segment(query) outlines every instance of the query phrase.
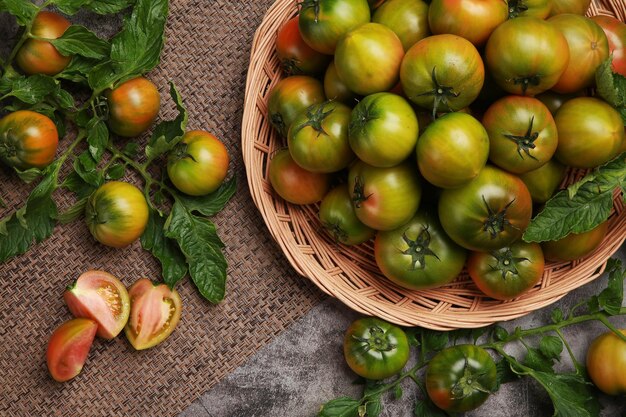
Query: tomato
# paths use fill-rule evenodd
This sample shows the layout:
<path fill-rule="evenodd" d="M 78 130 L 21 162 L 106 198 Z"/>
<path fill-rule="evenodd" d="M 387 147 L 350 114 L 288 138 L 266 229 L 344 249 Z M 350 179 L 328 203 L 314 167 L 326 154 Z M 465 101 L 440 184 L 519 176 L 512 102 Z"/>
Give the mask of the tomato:
<path fill-rule="evenodd" d="M 269 164 L 269 179 L 273 189 L 280 197 L 289 202 L 295 204 L 312 204 L 321 200 L 326 194 L 330 187 L 330 182 L 331 178 L 328 174 L 320 173 L 314 173 L 301 168 L 293 159 L 287 149 L 281 149 L 272 158 Z"/>
<path fill-rule="evenodd" d="M 50 42 L 43 40 L 28 38 L 20 48 L 15 56 L 15 60 L 18 66 L 27 74 L 43 74 L 52 76 L 57 74 L 64 70 L 70 62 L 73 57 L 61 55 L 58 51 Z M 48 39 L 56 39 L 62 36 L 71 23 L 59 14 L 47 11 L 40 11 L 33 21 L 30 34 L 36 37 Z"/>
<path fill-rule="evenodd" d="M 402 43 L 404 50 L 407 51 L 417 42 L 430 34 L 428 23 L 428 6 L 423 0 L 387 0 L 376 10 L 372 17 L 373 22 L 382 24 L 390 28 L 398 37 Z"/>
<path fill-rule="evenodd" d="M 371 380 L 381 380 L 392 376 L 401 371 L 408 361 L 410 353 L 409 343 L 405 333 L 401 328 L 374 317 L 359 318 L 349 326 L 344 337 L 343 347 L 345 359 L 350 368 L 358 375 Z"/>
<path fill-rule="evenodd" d="M 556 115 L 557 112 L 564 103 L 574 98 L 584 96 L 581 92 L 566 94 L 560 94 L 550 90 L 549 90 L 536 96 L 535 98 L 542 102 L 549 110 L 553 116 Z"/>
<path fill-rule="evenodd" d="M 477 47 L 483 45 L 496 27 L 508 19 L 509 12 L 507 4 L 504 0 L 433 0 L 430 5 L 428 13 L 428 20 L 430 28 L 433 34 L 452 34 L 460 36 L 468 40 Z"/>
<path fill-rule="evenodd" d="M 351 91 L 341 79 L 337 73 L 334 61 L 332 61 L 327 68 L 324 79 L 324 93 L 329 99 L 341 102 L 352 107 L 357 101 L 357 95 Z"/>
<path fill-rule="evenodd" d="M 589 7 L 591 0 L 552 0 L 552 5 L 551 9 L 550 16 L 553 16 L 561 14 L 570 14 L 585 15 Z"/>
<path fill-rule="evenodd" d="M 354 159 L 354 154 L 349 145 L 348 137 L 351 109 L 342 103 L 330 101 L 312 106 L 297 116 L 289 130 L 288 139 L 289 150 L 295 162 L 304 169 L 312 172 L 329 173 L 336 172 L 347 167 Z"/>
<path fill-rule="evenodd" d="M 278 33 L 276 41 L 276 51 L 284 72 L 288 75 L 316 75 L 321 73 L 326 69 L 331 57 L 316 51 L 306 44 L 302 38 L 298 27 L 299 17 L 296 16 L 285 23 L 281 28 Z"/>
<path fill-rule="evenodd" d="M 434 117 L 438 112 L 456 111 L 467 106 L 475 100 L 481 90 L 484 80 L 484 67 L 483 62 L 476 48 L 467 40 L 458 36 L 445 34 L 427 37 L 418 42 L 407 51 L 402 63 L 400 74 L 403 89 L 410 100 L 421 107 L 431 110 Z"/>
<path fill-rule="evenodd" d="M 519 96 L 508 96 L 497 101 L 489 107 L 483 117 L 483 124 L 489 136 L 489 159 L 496 165 L 510 172 L 520 174 L 534 170 L 539 168 L 548 162 L 556 151 L 558 140 L 557 128 L 552 115 L 546 106 L 538 100 L 534 98 Z"/>
<path fill-rule="evenodd" d="M 376 262 L 383 274 L 393 282 L 405 288 L 417 290 L 436 288 L 452 282 L 460 273 L 463 268 L 466 257 L 466 251 L 451 240 L 443 230 L 435 214 L 425 210 L 420 210 L 409 222 L 391 231 L 379 232 L 376 237 L 374 250 Z"/>
<path fill-rule="evenodd" d="M 367 0 L 305 0 L 300 3 L 299 26 L 300 32 L 305 42 L 314 49 L 325 54 L 334 54 L 338 42 L 341 37 L 353 29 L 370 21 L 370 8 Z"/>
<path fill-rule="evenodd" d="M 485 52 L 486 63 L 495 81 L 506 91 L 512 94 L 533 95 L 546 91 L 555 85 L 565 70 L 569 62 L 569 51 L 566 39 L 556 27 L 542 20 L 532 17 L 519 17 L 505 22 L 496 28 L 487 42 Z"/>
<path fill-rule="evenodd" d="M 395 94 L 382 92 L 367 96 L 353 109 L 350 122 L 349 137 L 350 146 L 361 160 L 371 165 L 379 167 L 389 167 L 397 165 L 403 161 L 414 151 L 419 133 L 418 119 L 410 104 L 403 98 Z"/>
<path fill-rule="evenodd" d="M 404 56 L 404 51 L 401 41 L 393 31 L 382 24 L 374 23 L 367 23 L 349 32 L 338 41 L 335 53 L 335 67 L 340 78 L 352 92 L 362 95 L 366 95 L 389 90 L 398 83 L 400 65 Z"/>
<path fill-rule="evenodd" d="M 547 202 L 554 194 L 562 182 L 565 176 L 566 170 L 565 166 L 564 166 L 553 159 L 538 169 L 519 175 L 520 179 L 525 183 L 531 195 L 533 202 L 539 204 Z"/>
<path fill-rule="evenodd" d="M 335 241 L 346 245 L 356 245 L 370 240 L 374 236 L 375 231 L 361 222 L 357 217 L 352 202 L 347 185 L 343 184 L 334 188 L 324 197 L 320 206 L 319 215 L 320 221 L 327 233 L 334 238 Z"/>
<path fill-rule="evenodd" d="M 561 14 L 551 18 L 547 21 L 560 30 L 568 42 L 570 59 L 568 65 L 556 84 L 552 88 L 555 92 L 564 93 L 572 93 L 595 84 L 595 74 L 597 69 L 609 56 L 608 41 L 601 27 L 589 18 L 572 14 Z"/>
<path fill-rule="evenodd" d="M 368 0 L 368 4 L 369 4 L 371 10 L 375 10 L 376 9 L 382 4 L 386 1 L 384 0 Z"/>
<path fill-rule="evenodd" d="M 277 83 L 269 94 L 268 103 L 268 116 L 271 124 L 278 132 L 281 136 L 286 138 L 291 124 L 298 114 L 312 105 L 324 102 L 325 98 L 323 86 L 319 80 L 308 76 L 292 76 L 284 79 Z"/>
<path fill-rule="evenodd" d="M 441 351 L 431 359 L 426 372 L 426 387 L 428 395 L 437 407 L 450 412 L 460 413 L 475 409 L 484 403 L 496 387 L 497 373 L 495 362 L 484 348 L 474 345 L 457 345 L 445 349 Z"/>
<path fill-rule="evenodd" d="M 31 168 L 43 168 L 49 165 L 54 159 L 58 144 L 58 131 L 53 121 L 46 116 L 32 111 L 20 110 L 8 114 L 0 120 L 0 159 L 10 166 L 23 170 Z"/>
<path fill-rule="evenodd" d="M 618 112 L 607 103 L 598 99 L 587 97 L 580 97 L 567 102 L 560 108 L 555 117 L 558 134 L 558 144 L 556 152 L 556 158 L 566 165 L 579 168 L 592 168 L 605 163 L 617 155 L 624 139 L 624 124 Z"/>
<path fill-rule="evenodd" d="M 47 367 L 53 379 L 59 382 L 65 382 L 77 376 L 81 371 L 87 358 L 89 351 L 95 337 L 98 325 L 95 321 L 83 318 L 77 318 L 65 322 L 54 331 L 49 341 L 46 354 L 47 360 Z"/>
<path fill-rule="evenodd" d="M 577 260 L 591 254 L 602 242 L 608 230 L 608 222 L 604 222 L 590 231 L 578 234 L 572 233 L 565 237 L 556 241 L 542 242 L 542 247 L 546 260 L 558 262 Z"/>
<path fill-rule="evenodd" d="M 522 16 L 535 17 L 541 19 L 547 18 L 550 13 L 552 0 L 508 0 L 509 14 L 510 19 Z"/>
<path fill-rule="evenodd" d="M 366 225 L 377 230 L 393 230 L 409 221 L 417 210 L 421 199 L 421 187 L 417 173 L 412 164 L 405 162 L 394 167 L 386 168 L 377 168 L 360 161 L 352 166 L 349 172 L 349 181 L 350 193 L 357 217 Z"/>
<path fill-rule="evenodd" d="M 472 252 L 468 259 L 468 273 L 478 288 L 489 297 L 499 300 L 506 300 L 515 298 L 533 288 L 539 281 L 543 274 L 545 261 L 540 245 L 536 243 L 526 243 L 522 241 L 517 241 L 511 245 L 491 252 Z"/>
<path fill-rule="evenodd" d="M 108 246 L 119 248 L 129 245 L 142 235 L 146 227 L 148 219 L 148 206 L 145 198 L 139 189 L 128 183 L 116 181 L 111 181 L 99 187 L 88 199 L 85 209 L 86 222 L 92 235 L 101 243 Z"/>
<path fill-rule="evenodd" d="M 598 15 L 590 18 L 601 27 L 605 33 L 608 41 L 609 49 L 612 59 L 612 70 L 626 77 L 626 24 L 613 17 L 602 15 Z"/>
<path fill-rule="evenodd" d="M 626 343 L 611 331 L 596 337 L 588 349 L 586 359 L 587 371 L 593 382 L 600 390 L 609 395 L 621 395 L 626 394 Z M 626 330 L 619 330 L 622 334 L 626 335 Z"/>
<path fill-rule="evenodd" d="M 180 143 L 168 155 L 167 171 L 170 179 L 177 189 L 188 195 L 199 196 L 208 194 L 216 190 L 222 183 L 227 175 L 229 163 L 229 154 L 224 144 L 212 134 L 202 131 L 189 131 L 184 134 Z"/>
<path fill-rule="evenodd" d="M 124 137 L 135 137 L 147 130 L 157 117 L 160 107 L 160 95 L 155 85 L 150 81 L 143 77 L 138 77 L 122 83 L 112 90 L 107 91 L 105 95 L 108 101 L 109 111 L 109 118 L 108 123 L 111 130 L 118 135 Z"/>
<path fill-rule="evenodd" d="M 126 336 L 133 347 L 137 350 L 143 350 L 157 345 L 169 337 L 179 322 L 182 308 L 181 298 L 175 289 L 171 289 L 165 284 L 156 284 L 146 278 L 141 278 L 130 287 L 128 292 L 131 300 L 131 306 L 130 317 L 124 329 Z"/>
<path fill-rule="evenodd" d="M 485 165 L 489 152 L 489 138 L 481 123 L 467 113 L 455 112 L 442 116 L 429 125 L 419 139 L 416 147 L 417 161 L 419 169 L 424 178 L 432 184 L 442 188 L 455 188 L 467 183 L 476 177 Z"/>
<path fill-rule="evenodd" d="M 97 336 L 107 339 L 113 339 L 122 331 L 128 319 L 130 310 L 130 301 L 126 288 L 118 278 L 106 272 L 93 270 L 84 273 L 75 281 L 67 287 L 63 295 L 65 301 L 71 313 L 78 318 L 88 318 L 98 323 Z"/>
<path fill-rule="evenodd" d="M 468 249 L 478 251 L 486 251 L 495 250 L 511 244 L 520 238 L 531 220 L 532 202 L 530 194 L 524 183 L 517 177 L 497 168 L 487 165 L 473 181 L 459 188 L 443 190 L 439 202 L 439 217 L 446 233 L 458 244 Z"/>

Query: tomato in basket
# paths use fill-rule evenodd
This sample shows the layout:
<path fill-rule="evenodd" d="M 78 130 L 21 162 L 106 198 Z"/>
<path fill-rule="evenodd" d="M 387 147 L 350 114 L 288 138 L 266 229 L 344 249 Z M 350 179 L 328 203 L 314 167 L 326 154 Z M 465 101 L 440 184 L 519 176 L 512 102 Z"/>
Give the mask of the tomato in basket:
<path fill-rule="evenodd" d="M 276 41 L 276 51 L 284 72 L 288 75 L 316 75 L 322 73 L 326 68 L 331 58 L 329 55 L 323 54 L 313 49 L 303 40 L 298 27 L 299 16 L 296 16 L 285 23 L 281 28 L 278 33 Z"/>
<path fill-rule="evenodd" d="M 329 100 L 333 100 L 341 102 L 349 106 L 354 106 L 358 101 L 358 95 L 350 90 L 346 84 L 341 79 L 337 73 L 336 67 L 333 60 L 328 66 L 324 78 L 324 93 Z"/>
<path fill-rule="evenodd" d="M 596 23 L 601 26 L 607 37 L 610 52 L 612 59 L 612 70 L 626 77 L 626 24 L 613 17 L 602 15 L 598 15 L 591 18 Z"/>
<path fill-rule="evenodd" d="M 356 215 L 349 192 L 348 188 L 346 184 L 341 184 L 333 189 L 324 196 L 319 211 L 319 219 L 326 232 L 338 243 L 349 245 L 356 245 L 370 240 L 375 234 L 375 230 L 367 226 L 360 221 Z"/>
<path fill-rule="evenodd" d="M 280 197 L 289 202 L 295 204 L 311 204 L 322 200 L 329 189 L 331 177 L 327 174 L 323 173 L 314 173 L 301 168 L 293 159 L 287 149 L 281 149 L 271 158 L 269 168 L 269 179 L 273 189 Z"/>
<path fill-rule="evenodd" d="M 514 18 L 523 16 L 534 17 L 541 19 L 545 19 L 550 13 L 552 4 L 552 0 L 508 0 L 509 18 Z"/>
<path fill-rule="evenodd" d="M 587 232 L 581 233 L 572 233 L 561 239 L 554 241 L 548 241 L 541 244 L 544 254 L 546 260 L 558 262 L 571 261 L 585 257 L 594 251 L 601 243 L 605 237 L 608 231 L 608 222 L 605 222 Z"/>
<path fill-rule="evenodd" d="M 417 42 L 430 34 L 428 23 L 428 4 L 421 0 L 387 0 L 376 10 L 372 17 L 373 22 L 380 23 L 390 28 L 398 36 L 401 41 L 405 51 L 407 51 Z"/>

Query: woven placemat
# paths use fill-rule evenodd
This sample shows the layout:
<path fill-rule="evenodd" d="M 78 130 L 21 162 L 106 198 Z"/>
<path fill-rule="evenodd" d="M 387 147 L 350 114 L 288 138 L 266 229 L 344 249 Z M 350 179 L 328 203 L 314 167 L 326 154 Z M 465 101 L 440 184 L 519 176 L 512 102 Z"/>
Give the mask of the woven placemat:
<path fill-rule="evenodd" d="M 183 302 L 182 320 L 177 329 L 165 343 L 147 351 L 135 352 L 123 336 L 110 342 L 96 340 L 82 374 L 66 384 L 55 383 L 48 375 L 45 363 L 46 344 L 53 329 L 71 317 L 61 297 L 65 286 L 85 270 L 96 268 L 108 270 L 128 285 L 143 276 L 157 278 L 159 269 L 157 263 L 137 243 L 126 249 L 114 250 L 95 243 L 82 221 L 57 227 L 54 236 L 25 254 L 0 266 L 0 416 L 173 416 L 182 410 L 324 297 L 309 281 L 297 277 L 268 232 L 249 195 L 240 150 L 240 129 L 246 72 L 253 33 L 273 0 L 235 2 L 228 0 L 172 0 L 167 30 L 167 41 L 160 67 L 148 76 L 159 86 L 164 98 L 168 90 L 167 80 L 173 80 L 182 93 L 189 111 L 189 127 L 212 131 L 226 142 L 232 157 L 231 169 L 238 178 L 238 192 L 225 210 L 214 219 L 226 246 L 226 256 L 230 264 L 226 300 L 216 307 L 203 300 L 188 281 L 178 286 Z M 24 201 L 24 185 L 0 169 L 0 195 L 5 202 Z M 0 43 L 6 43 L 11 21 L 6 15 L 0 17 Z M 114 29 L 109 19 L 81 17 L 105 30 Z M 161 114 L 167 116 L 172 106 L 170 101 Z"/>

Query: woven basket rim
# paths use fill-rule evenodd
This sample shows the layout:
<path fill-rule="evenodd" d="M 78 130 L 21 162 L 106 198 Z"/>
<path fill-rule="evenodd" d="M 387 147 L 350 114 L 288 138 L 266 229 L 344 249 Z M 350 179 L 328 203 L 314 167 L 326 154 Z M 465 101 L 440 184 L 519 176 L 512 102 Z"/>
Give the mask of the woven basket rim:
<path fill-rule="evenodd" d="M 272 152 L 280 147 L 280 140 L 267 121 L 267 94 L 282 77 L 274 50 L 275 37 L 282 23 L 295 14 L 298 2 L 292 0 L 278 0 L 270 8 L 256 32 L 253 40 L 244 101 L 244 114 L 242 124 L 242 151 L 248 184 L 254 203 L 261 214 L 271 235 L 297 273 L 309 279 L 327 294 L 337 298 L 350 308 L 364 314 L 377 316 L 394 323 L 407 326 L 420 326 L 438 330 L 481 327 L 495 322 L 514 319 L 553 303 L 573 290 L 599 277 L 604 271 L 607 261 L 622 245 L 626 237 L 626 215 L 621 198 L 616 194 L 613 214 L 609 221 L 609 233 L 599 248 L 584 260 L 562 263 L 548 263 L 540 284 L 519 298 L 502 302 L 490 299 L 478 292 L 463 274 L 457 281 L 441 289 L 418 291 L 411 291 L 399 287 L 384 278 L 371 276 L 371 243 L 350 248 L 336 245 L 326 235 L 315 232 L 316 206 L 297 206 L 286 203 L 274 194 L 267 180 L 267 161 Z M 623 22 L 626 17 L 626 6 L 603 0 L 594 0 L 590 9 L 591 14 L 617 15 Z"/>

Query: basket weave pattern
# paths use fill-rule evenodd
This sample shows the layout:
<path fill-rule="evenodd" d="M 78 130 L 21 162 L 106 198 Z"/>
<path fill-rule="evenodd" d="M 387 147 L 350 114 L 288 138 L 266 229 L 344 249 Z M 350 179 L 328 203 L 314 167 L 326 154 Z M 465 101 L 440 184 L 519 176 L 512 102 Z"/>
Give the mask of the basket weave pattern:
<path fill-rule="evenodd" d="M 274 48 L 276 35 L 283 23 L 297 14 L 297 2 L 293 0 L 278 0 L 267 13 L 256 34 L 253 44 L 247 82 L 242 131 L 242 150 L 251 194 L 271 233 L 296 271 L 312 281 L 325 292 L 339 299 L 348 306 L 362 313 L 377 316 L 400 325 L 421 326 L 437 330 L 481 327 L 494 322 L 513 319 L 555 302 L 570 291 L 595 279 L 603 272 L 607 259 L 620 248 L 626 237 L 626 215 L 621 197 L 615 195 L 613 212 L 609 221 L 609 233 L 600 247 L 584 260 L 565 263 L 547 263 L 542 279 L 534 288 L 519 298 L 503 302 L 486 297 L 475 287 L 465 270 L 453 283 L 438 289 L 418 291 L 404 289 L 390 282 L 379 271 L 373 256 L 373 241 L 356 247 L 340 246 L 324 233 L 317 216 L 318 205 L 298 206 L 286 203 L 274 193 L 268 179 L 268 163 L 272 153 L 286 145 L 272 128 L 267 117 L 267 99 L 272 88 L 283 76 Z M 593 0 L 588 15 L 607 14 L 626 22 L 626 5 L 620 0 Z M 582 172 L 571 172 L 566 181 L 570 183 L 581 176 Z"/>

